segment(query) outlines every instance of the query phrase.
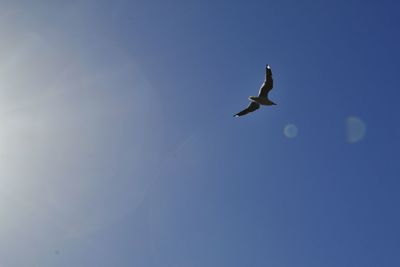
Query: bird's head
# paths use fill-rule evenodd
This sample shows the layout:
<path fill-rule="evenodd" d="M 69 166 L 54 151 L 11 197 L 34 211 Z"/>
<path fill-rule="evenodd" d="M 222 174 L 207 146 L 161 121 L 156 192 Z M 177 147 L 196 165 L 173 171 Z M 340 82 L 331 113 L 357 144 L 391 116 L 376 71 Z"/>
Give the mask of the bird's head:
<path fill-rule="evenodd" d="M 266 68 L 266 69 L 270 69 L 270 67 L 267 63 Z"/>

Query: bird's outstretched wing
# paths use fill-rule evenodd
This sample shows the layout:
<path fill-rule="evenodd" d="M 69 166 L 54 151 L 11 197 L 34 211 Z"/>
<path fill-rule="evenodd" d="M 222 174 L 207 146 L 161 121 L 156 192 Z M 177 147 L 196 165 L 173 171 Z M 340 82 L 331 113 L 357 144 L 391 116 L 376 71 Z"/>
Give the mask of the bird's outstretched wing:
<path fill-rule="evenodd" d="M 250 103 L 247 108 L 238 113 L 233 116 L 236 117 L 237 117 L 245 115 L 258 109 L 259 109 L 260 106 L 261 105 L 255 102 L 250 102 Z"/>
<path fill-rule="evenodd" d="M 271 69 L 269 65 L 266 65 L 266 75 L 265 80 L 261 87 L 259 91 L 259 97 L 267 97 L 268 93 L 272 90 L 273 86 L 273 82 L 272 73 Z"/>

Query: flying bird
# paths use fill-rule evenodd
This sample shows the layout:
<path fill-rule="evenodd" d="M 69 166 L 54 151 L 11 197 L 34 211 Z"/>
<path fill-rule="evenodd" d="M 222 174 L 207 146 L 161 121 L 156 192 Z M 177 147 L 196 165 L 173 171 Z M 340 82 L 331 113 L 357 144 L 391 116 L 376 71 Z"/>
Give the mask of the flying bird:
<path fill-rule="evenodd" d="M 250 103 L 247 108 L 236 114 L 233 116 L 236 117 L 243 116 L 260 108 L 260 105 L 277 105 L 268 98 L 268 93 L 272 90 L 273 86 L 273 82 L 272 73 L 271 69 L 269 65 L 266 65 L 266 69 L 265 80 L 260 89 L 257 97 L 255 96 L 251 96 L 249 97 Z"/>

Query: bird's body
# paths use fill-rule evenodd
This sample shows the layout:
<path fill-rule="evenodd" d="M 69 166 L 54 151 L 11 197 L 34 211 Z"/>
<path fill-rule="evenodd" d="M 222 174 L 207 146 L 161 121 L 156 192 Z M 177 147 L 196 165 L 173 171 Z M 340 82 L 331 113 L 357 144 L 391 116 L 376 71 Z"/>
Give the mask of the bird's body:
<path fill-rule="evenodd" d="M 275 103 L 271 101 L 266 97 L 262 97 L 250 96 L 248 99 L 253 102 L 255 102 L 261 105 L 276 105 Z"/>
<path fill-rule="evenodd" d="M 266 65 L 266 75 L 265 80 L 260 89 L 259 92 L 258 96 L 251 96 L 249 97 L 250 103 L 248 107 L 240 112 L 234 115 L 236 117 L 242 116 L 259 109 L 260 105 L 276 105 L 275 103 L 270 100 L 269 101 L 268 95 L 269 91 L 271 91 L 273 87 L 272 71 L 269 65 Z"/>

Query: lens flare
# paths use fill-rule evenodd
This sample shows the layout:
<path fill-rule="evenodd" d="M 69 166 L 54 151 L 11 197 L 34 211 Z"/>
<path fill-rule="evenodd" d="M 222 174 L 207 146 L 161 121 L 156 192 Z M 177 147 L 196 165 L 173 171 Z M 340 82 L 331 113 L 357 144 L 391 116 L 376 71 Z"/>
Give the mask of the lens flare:
<path fill-rule="evenodd" d="M 288 138 L 295 138 L 297 136 L 298 132 L 298 128 L 293 124 L 287 124 L 284 128 L 284 135 Z"/>
<path fill-rule="evenodd" d="M 366 126 L 364 122 L 359 118 L 355 116 L 351 116 L 346 119 L 346 134 L 347 142 L 351 143 L 355 143 L 360 141 L 364 138 L 366 131 Z"/>

